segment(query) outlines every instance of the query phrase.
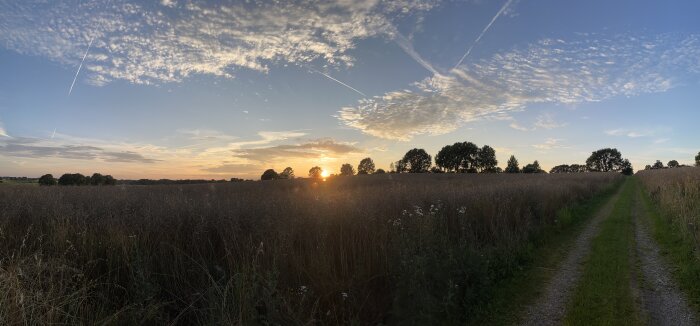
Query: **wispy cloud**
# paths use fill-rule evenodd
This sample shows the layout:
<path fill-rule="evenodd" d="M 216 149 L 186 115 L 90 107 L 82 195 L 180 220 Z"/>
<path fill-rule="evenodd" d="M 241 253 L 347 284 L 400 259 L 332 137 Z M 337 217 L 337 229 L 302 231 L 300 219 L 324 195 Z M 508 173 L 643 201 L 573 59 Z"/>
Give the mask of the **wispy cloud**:
<path fill-rule="evenodd" d="M 414 83 L 410 89 L 388 92 L 383 95 L 361 100 L 356 106 L 342 108 L 337 117 L 346 125 L 381 138 L 408 140 L 419 134 L 442 134 L 450 132 L 471 121 L 487 118 L 507 118 L 511 112 L 522 110 L 532 103 L 550 103 L 569 104 L 603 100 L 616 96 L 634 96 L 640 94 L 666 91 L 685 78 L 696 78 L 700 70 L 700 37 L 696 35 L 681 37 L 666 34 L 650 37 L 640 37 L 625 35 L 604 39 L 597 35 L 583 35 L 583 39 L 572 41 L 546 39 L 526 47 L 496 54 L 471 65 L 463 65 L 455 69 L 448 75 L 436 75 Z M 544 119 L 538 123 L 541 128 L 557 127 L 557 123 Z"/>
<path fill-rule="evenodd" d="M 5 130 L 1 121 L 0 122 L 0 137 L 5 137 L 9 138 L 10 137 L 6 130 Z"/>
<path fill-rule="evenodd" d="M 532 145 L 532 147 L 536 148 L 536 149 L 545 151 L 553 149 L 563 148 L 567 148 L 560 143 L 564 140 L 563 139 L 547 138 L 544 143 Z"/>
<path fill-rule="evenodd" d="M 117 151 L 90 145 L 68 144 L 58 144 L 41 139 L 35 138 L 13 138 L 11 139 L 0 140 L 0 152 L 4 156 L 31 158 L 56 158 L 82 160 L 98 160 L 106 162 L 139 163 L 154 163 L 158 161 L 157 159 L 148 158 L 139 153 L 129 150 L 125 150 Z"/>
<path fill-rule="evenodd" d="M 274 162 L 283 159 L 319 159 L 323 157 L 332 157 L 354 153 L 362 153 L 363 151 L 352 144 L 340 142 L 330 138 L 326 138 L 289 145 L 279 145 L 268 147 L 247 148 L 234 151 L 235 157 L 258 162 Z"/>
<path fill-rule="evenodd" d="M 301 0 L 276 2 L 264 1 L 238 2 L 161 0 L 157 2 L 116 1 L 105 7 L 104 2 L 71 0 L 59 1 L 29 0 L 20 2 L 0 1 L 0 45 L 18 52 L 46 57 L 75 68 L 86 55 L 84 70 L 89 81 L 99 86 L 114 80 L 126 80 L 133 83 L 146 84 L 180 81 L 194 74 L 206 74 L 232 78 L 240 68 L 266 72 L 273 64 L 284 63 L 304 65 L 317 60 L 328 65 L 353 66 L 354 58 L 347 53 L 356 46 L 358 40 L 374 37 L 389 37 L 394 30 L 392 19 L 408 14 L 432 9 L 439 1 L 396 0 L 379 2 L 375 0 L 343 1 L 311 1 Z M 84 50 L 87 43 L 91 43 L 89 54 Z"/>
<path fill-rule="evenodd" d="M 636 138 L 648 136 L 652 135 L 653 133 L 649 131 L 639 131 L 624 129 L 611 129 L 613 130 L 609 130 L 605 131 L 605 134 L 612 136 L 625 136 L 631 138 Z"/>

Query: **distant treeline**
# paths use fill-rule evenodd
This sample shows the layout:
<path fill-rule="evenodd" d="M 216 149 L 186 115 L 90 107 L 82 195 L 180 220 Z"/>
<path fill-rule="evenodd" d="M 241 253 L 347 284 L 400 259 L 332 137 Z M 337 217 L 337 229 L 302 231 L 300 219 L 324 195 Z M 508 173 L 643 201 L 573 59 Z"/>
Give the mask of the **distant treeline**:
<path fill-rule="evenodd" d="M 79 173 L 66 173 L 57 179 L 51 174 L 46 174 L 40 177 L 38 180 L 39 185 L 46 186 L 51 186 L 55 185 L 68 186 L 109 185 L 116 185 L 116 180 L 110 175 L 103 175 L 99 173 L 95 173 L 91 176 L 86 176 Z"/>
<path fill-rule="evenodd" d="M 195 184 L 216 183 L 235 182 L 239 182 L 252 181 L 248 180 L 236 178 L 231 178 L 230 180 L 220 179 L 221 180 L 209 179 L 211 180 L 203 179 L 180 179 L 180 180 L 162 179 L 155 180 L 151 179 L 127 180 L 119 180 L 118 184 L 135 185 L 172 185 Z"/>

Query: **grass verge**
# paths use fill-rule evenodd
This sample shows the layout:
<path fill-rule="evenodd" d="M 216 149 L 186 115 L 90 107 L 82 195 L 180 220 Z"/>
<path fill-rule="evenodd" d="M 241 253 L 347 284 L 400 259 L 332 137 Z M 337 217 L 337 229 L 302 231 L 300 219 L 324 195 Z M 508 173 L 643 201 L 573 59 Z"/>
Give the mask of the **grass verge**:
<path fill-rule="evenodd" d="M 500 282 L 494 289 L 490 298 L 478 308 L 472 318 L 466 322 L 470 325 L 509 325 L 516 324 L 522 317 L 525 307 L 534 301 L 541 293 L 547 280 L 551 278 L 560 262 L 565 258 L 578 233 L 582 231 L 587 221 L 599 211 L 613 196 L 619 188 L 621 183 L 615 184 L 582 202 L 560 210 L 557 215 L 558 224 L 545 230 L 533 238 L 529 246 L 528 259 L 525 259 L 521 269 L 510 277 Z"/>
<path fill-rule="evenodd" d="M 620 197 L 609 217 L 602 222 L 599 235 L 593 240 L 590 255 L 586 262 L 581 279 L 568 306 L 565 325 L 638 325 L 640 321 L 633 296 L 630 287 L 630 281 L 634 267 L 629 258 L 629 254 L 634 235 L 634 228 L 631 211 L 636 184 L 635 180 L 628 179 L 624 184 Z"/>
<path fill-rule="evenodd" d="M 672 267 L 672 273 L 682 291 L 686 294 L 688 301 L 696 312 L 700 313 L 700 262 L 695 252 L 695 248 L 691 240 L 683 236 L 677 225 L 671 223 L 671 218 L 666 218 L 656 205 L 652 201 L 647 192 L 641 190 L 641 197 L 649 219 L 648 221 L 652 235 L 661 249 L 660 252 L 665 259 L 669 262 Z"/>

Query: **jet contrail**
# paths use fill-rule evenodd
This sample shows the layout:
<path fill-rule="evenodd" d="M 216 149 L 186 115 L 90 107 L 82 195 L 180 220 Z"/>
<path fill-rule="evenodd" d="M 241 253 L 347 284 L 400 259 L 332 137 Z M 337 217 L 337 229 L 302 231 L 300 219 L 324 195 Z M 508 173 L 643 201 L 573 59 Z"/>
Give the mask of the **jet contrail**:
<path fill-rule="evenodd" d="M 54 137 L 55 137 L 57 128 L 55 128 L 51 137 L 52 140 Z"/>
<path fill-rule="evenodd" d="M 471 52 L 475 46 L 485 34 L 493 24 L 500 16 L 511 4 L 514 0 L 508 0 L 481 32 L 480 34 L 472 44 L 467 50 L 465 54 L 463 55 L 459 61 L 453 68 L 454 69 L 458 67 L 466 58 Z"/>
<path fill-rule="evenodd" d="M 74 79 L 70 87 L 68 96 L 69 95 L 70 96 L 72 92 L 72 90 L 78 77 L 79 73 L 81 70 L 83 64 L 88 54 L 95 37 L 93 36 L 94 37 L 90 40 L 89 45 L 83 57 L 74 77 Z"/>
<path fill-rule="evenodd" d="M 397 32 L 397 37 L 395 41 L 404 51 L 407 54 L 423 67 L 435 75 L 439 75 L 435 68 L 425 60 L 416 52 L 411 43 L 406 37 Z"/>
<path fill-rule="evenodd" d="M 71 94 L 80 72 L 84 62 L 87 56 L 96 37 L 96 35 L 91 38 L 91 39 L 82 59 L 77 71 L 74 77 L 74 79 L 70 87 L 68 96 L 72 95 Z M 108 0 L 105 6 L 109 6 L 112 0 Z"/>
<path fill-rule="evenodd" d="M 311 70 L 312 71 L 322 75 L 328 78 L 329 79 L 334 81 L 348 88 L 365 97 L 369 97 L 368 96 L 360 91 L 341 81 L 334 78 L 329 75 L 319 71 L 312 68 L 310 68 Z"/>

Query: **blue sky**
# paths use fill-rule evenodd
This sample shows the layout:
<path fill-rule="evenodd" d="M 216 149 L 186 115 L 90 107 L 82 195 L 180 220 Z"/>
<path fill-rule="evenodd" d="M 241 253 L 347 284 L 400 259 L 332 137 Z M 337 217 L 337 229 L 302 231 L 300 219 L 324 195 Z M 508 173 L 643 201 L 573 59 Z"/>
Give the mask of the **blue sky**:
<path fill-rule="evenodd" d="M 379 167 L 386 168 L 410 148 L 421 147 L 434 155 L 443 145 L 465 140 L 494 147 L 501 166 L 512 153 L 524 164 L 537 159 L 545 168 L 564 163 L 583 163 L 592 150 L 616 146 L 638 169 L 657 160 L 691 163 L 700 148 L 698 96 L 700 68 L 700 4 L 696 1 L 594 1 L 576 2 L 548 0 L 473 1 L 465 0 L 209 1 L 169 0 L 142 2 L 124 0 L 76 1 L 0 1 L 0 175 L 28 175 L 103 172 L 119 178 L 257 178 L 265 168 L 293 167 L 301 176 L 314 164 L 335 173 L 345 161 L 355 165 L 364 157 L 372 157 Z"/>

